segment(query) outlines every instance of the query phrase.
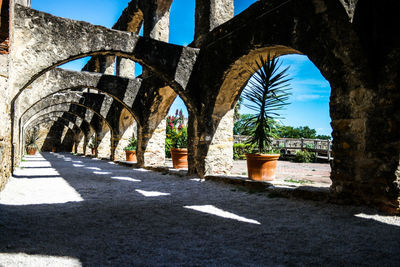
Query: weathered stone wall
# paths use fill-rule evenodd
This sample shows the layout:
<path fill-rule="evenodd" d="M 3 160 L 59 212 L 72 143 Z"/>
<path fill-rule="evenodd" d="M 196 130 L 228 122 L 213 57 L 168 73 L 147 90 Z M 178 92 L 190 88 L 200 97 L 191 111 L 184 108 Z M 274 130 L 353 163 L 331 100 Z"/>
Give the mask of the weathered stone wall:
<path fill-rule="evenodd" d="M 104 123 L 102 131 L 97 133 L 97 139 L 98 143 L 97 152 L 97 157 L 106 159 L 110 159 L 111 155 L 111 149 L 112 147 L 111 142 L 112 134 L 107 125 L 105 124 Z"/>
<path fill-rule="evenodd" d="M 8 98 L 8 55 L 3 53 L 0 57 L 0 190 L 4 187 L 10 175 L 11 163 L 11 136 L 10 121 L 11 121 L 9 113 L 10 109 Z"/>
<path fill-rule="evenodd" d="M 124 148 L 129 145 L 129 140 L 132 136 L 133 137 L 137 138 L 137 124 L 136 122 L 130 113 L 125 109 L 122 113 L 121 111 L 119 130 L 120 137 L 118 139 L 118 143 L 115 150 L 115 160 L 120 161 L 122 161 L 126 159 L 125 152 Z"/>
<path fill-rule="evenodd" d="M 227 112 L 225 116 L 220 120 L 219 124 L 208 149 L 207 155 L 205 159 L 205 175 L 226 175 L 230 174 L 231 169 L 233 166 L 233 124 L 234 110 L 232 110 Z"/>

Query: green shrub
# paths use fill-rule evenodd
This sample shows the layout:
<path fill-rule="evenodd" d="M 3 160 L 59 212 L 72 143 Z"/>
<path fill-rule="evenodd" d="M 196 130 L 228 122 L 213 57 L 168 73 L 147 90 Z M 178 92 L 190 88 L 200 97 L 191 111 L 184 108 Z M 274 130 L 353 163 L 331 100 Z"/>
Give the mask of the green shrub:
<path fill-rule="evenodd" d="M 253 148 L 252 147 L 250 144 L 238 143 L 233 145 L 233 150 L 234 158 L 235 160 L 240 159 L 246 159 L 245 154 L 248 153 L 252 153 Z"/>
<path fill-rule="evenodd" d="M 126 151 L 135 151 L 137 148 L 137 142 L 136 138 L 132 137 L 129 140 L 129 144 L 123 149 Z"/>
<path fill-rule="evenodd" d="M 317 157 L 316 153 L 305 150 L 306 151 L 297 151 L 297 152 L 293 160 L 294 162 L 305 163 L 316 162 L 317 158 Z"/>

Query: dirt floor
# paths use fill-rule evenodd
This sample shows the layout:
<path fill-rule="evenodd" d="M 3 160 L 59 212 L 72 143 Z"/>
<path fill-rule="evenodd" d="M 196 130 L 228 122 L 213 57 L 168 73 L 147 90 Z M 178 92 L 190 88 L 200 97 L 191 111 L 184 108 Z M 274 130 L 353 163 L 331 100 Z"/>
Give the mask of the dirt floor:
<path fill-rule="evenodd" d="M 45 153 L 35 156 L 27 157 L 0 195 L 0 266 L 183 266 L 310 266 L 314 265 L 335 266 L 361 265 L 370 266 L 398 266 L 400 261 L 400 217 L 386 216 L 364 207 L 342 206 L 317 202 L 268 197 L 268 193 L 251 193 L 229 185 L 200 180 L 194 177 L 180 177 L 120 166 L 112 162 L 104 161 L 67 154 Z M 279 172 L 286 175 L 288 179 L 300 179 L 295 174 L 312 179 L 312 175 L 329 176 L 329 165 L 295 166 L 295 171 L 287 169 L 292 163 L 284 163 L 279 165 Z"/>
<path fill-rule="evenodd" d="M 284 181 L 290 183 L 298 183 L 311 185 L 331 186 L 330 173 L 331 169 L 329 163 L 296 163 L 288 161 L 281 161 L 279 160 L 277 164 L 276 181 Z M 232 175 L 241 175 L 247 178 L 247 166 L 245 160 L 238 160 L 234 161 L 234 165 L 232 171 Z"/>

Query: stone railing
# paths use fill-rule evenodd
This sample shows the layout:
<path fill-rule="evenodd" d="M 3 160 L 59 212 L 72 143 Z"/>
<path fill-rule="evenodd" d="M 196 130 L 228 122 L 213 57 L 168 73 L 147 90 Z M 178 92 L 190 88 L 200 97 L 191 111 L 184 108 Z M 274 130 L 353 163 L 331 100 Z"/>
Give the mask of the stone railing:
<path fill-rule="evenodd" d="M 331 145 L 331 140 L 313 139 L 307 139 L 301 138 L 297 139 L 293 138 L 279 138 L 273 140 L 273 147 L 280 150 L 282 154 L 287 155 L 293 155 L 298 151 L 302 151 L 306 150 L 308 151 L 317 153 L 317 157 L 324 158 L 330 160 L 332 159 L 331 152 L 332 152 Z M 248 140 L 249 136 L 238 135 L 234 135 L 234 143 L 243 143 Z"/>

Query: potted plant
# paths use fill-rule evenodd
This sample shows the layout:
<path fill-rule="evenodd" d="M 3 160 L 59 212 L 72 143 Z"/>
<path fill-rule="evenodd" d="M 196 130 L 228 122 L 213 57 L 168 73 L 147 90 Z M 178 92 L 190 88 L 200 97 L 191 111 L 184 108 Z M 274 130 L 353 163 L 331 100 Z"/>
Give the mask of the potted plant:
<path fill-rule="evenodd" d="M 256 62 L 256 66 L 250 70 L 254 75 L 248 82 L 244 90 L 243 98 L 248 101 L 244 105 L 255 113 L 246 119 L 245 126 L 250 137 L 247 143 L 253 146 L 256 153 L 246 154 L 248 171 L 248 175 L 250 179 L 264 181 L 273 180 L 275 176 L 277 161 L 280 155 L 272 150 L 273 135 L 271 130 L 275 119 L 281 118 L 278 112 L 288 105 L 288 101 L 290 94 L 289 80 L 286 73 L 288 68 L 280 70 L 281 64 L 275 55 L 272 58 L 269 54 L 266 59 L 262 57 Z"/>
<path fill-rule="evenodd" d="M 166 143 L 166 149 L 170 152 L 173 164 L 173 168 L 179 169 L 180 168 L 188 168 L 187 154 L 188 156 L 187 145 L 187 128 L 184 124 L 184 117 L 181 109 L 180 111 L 176 110 L 175 116 L 167 116 Z"/>
<path fill-rule="evenodd" d="M 88 146 L 91 150 L 92 155 L 94 156 L 96 153 L 97 143 L 95 138 L 94 135 L 91 139 L 91 140 Z"/>
<path fill-rule="evenodd" d="M 137 145 L 137 140 L 133 137 L 132 136 L 129 140 L 129 144 L 124 149 L 126 153 L 126 161 L 131 162 L 137 161 L 136 153 Z"/>
<path fill-rule="evenodd" d="M 38 141 L 40 137 L 38 132 L 36 128 L 35 128 L 30 132 L 28 133 L 26 141 L 26 148 L 28 155 L 35 155 L 37 151 L 38 147 L 37 142 Z"/>

